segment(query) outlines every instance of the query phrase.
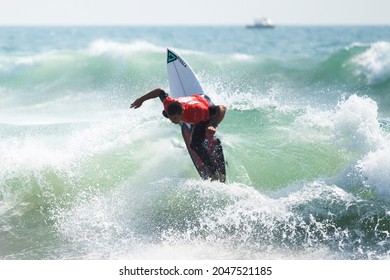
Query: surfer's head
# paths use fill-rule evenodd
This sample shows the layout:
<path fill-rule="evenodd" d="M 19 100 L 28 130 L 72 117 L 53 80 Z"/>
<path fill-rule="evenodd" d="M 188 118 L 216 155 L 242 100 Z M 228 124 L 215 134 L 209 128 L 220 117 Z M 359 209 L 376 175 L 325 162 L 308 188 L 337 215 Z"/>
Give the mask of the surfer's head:
<path fill-rule="evenodd" d="M 175 101 L 171 103 L 170 103 L 167 108 L 167 113 L 169 118 L 172 122 L 176 124 L 180 123 L 182 119 L 182 115 L 183 111 L 182 104 L 176 101 Z"/>

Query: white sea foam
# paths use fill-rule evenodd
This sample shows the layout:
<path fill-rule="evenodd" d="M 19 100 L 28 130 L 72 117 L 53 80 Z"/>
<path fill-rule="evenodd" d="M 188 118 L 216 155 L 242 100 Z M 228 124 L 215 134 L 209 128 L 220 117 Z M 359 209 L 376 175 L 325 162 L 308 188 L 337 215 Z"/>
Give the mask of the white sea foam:
<path fill-rule="evenodd" d="M 369 97 L 363 97 L 353 94 L 347 98 L 339 101 L 336 107 L 331 110 L 321 110 L 317 108 L 308 107 L 303 115 L 296 118 L 293 126 L 294 130 L 299 129 L 296 133 L 308 132 L 311 130 L 317 133 L 320 131 L 316 138 L 334 142 L 346 149 L 364 154 L 370 151 L 374 151 L 380 148 L 384 145 L 384 134 L 380 126 L 378 115 L 378 104 Z"/>
<path fill-rule="evenodd" d="M 5 57 L 0 59 L 0 71 L 7 71 L 5 72 L 11 71 L 19 67 L 30 67 L 50 62 L 53 63 L 59 63 L 72 60 L 73 58 L 72 54 L 62 51 L 49 51 L 47 52 L 38 53 L 30 55 L 18 55 Z"/>
<path fill-rule="evenodd" d="M 35 124 L 21 125 L 19 130 L 22 131 L 24 127 L 30 127 L 30 132 L 22 132 L 17 137 L 5 134 L 0 138 L 0 153 L 2 156 L 0 163 L 0 179 L 11 174 L 18 176 L 22 176 L 32 171 L 36 172 L 40 172 L 46 169 L 68 171 L 81 160 L 90 158 L 97 154 L 117 148 L 122 147 L 144 136 L 143 132 L 137 129 L 137 133 L 130 134 L 127 126 L 136 126 L 138 118 L 134 117 L 130 119 L 120 111 L 109 116 L 108 121 L 103 121 L 104 115 L 95 114 L 91 119 L 96 123 L 71 123 L 68 118 L 65 123 Z"/>
<path fill-rule="evenodd" d="M 351 95 L 347 100 L 340 101 L 332 117 L 334 134 L 336 142 L 341 142 L 348 148 L 355 151 L 359 151 L 363 153 L 374 151 L 383 146 L 384 142 L 383 133 L 380 127 L 378 116 L 378 107 L 376 102 L 367 97 L 360 97 L 356 95 Z"/>
<path fill-rule="evenodd" d="M 371 188 L 379 195 L 390 200 L 390 148 L 390 134 L 381 128 L 378 112 L 378 104 L 369 97 L 361 97 L 354 94 L 345 99 L 342 99 L 333 110 L 326 110 L 320 111 L 313 109 L 308 109 L 306 113 L 296 119 L 293 128 L 293 134 L 296 138 L 303 134 L 308 139 L 315 139 L 321 141 L 333 142 L 340 149 L 345 150 L 353 154 L 351 158 L 350 168 L 356 170 L 364 183 Z"/>
<path fill-rule="evenodd" d="M 368 50 L 363 53 L 358 55 L 352 59 L 352 62 L 357 65 L 356 74 L 365 76 L 369 85 L 380 83 L 390 78 L 390 42 L 377 42 L 372 44 Z"/>
<path fill-rule="evenodd" d="M 381 196 L 384 200 L 390 201 L 390 143 L 389 141 L 386 146 L 381 149 L 368 153 L 365 157 L 358 161 L 357 165 L 357 169 L 362 173 L 364 180 L 366 184 L 374 189 L 377 194 Z"/>
<path fill-rule="evenodd" d="M 390 200 L 390 147 L 389 135 L 381 129 L 379 121 L 377 104 L 371 99 L 367 97 L 359 97 L 356 95 L 352 95 L 347 100 L 340 102 L 333 117 L 334 125 L 334 131 L 336 140 L 343 144 L 350 149 L 361 154 L 361 158 L 356 162 L 355 169 L 361 173 L 363 182 L 374 189 L 376 193 L 386 199 Z"/>
<path fill-rule="evenodd" d="M 74 203 L 67 209 L 58 208 L 54 212 L 58 234 L 69 241 L 68 245 L 83 248 L 84 255 L 77 255 L 83 258 L 112 258 L 175 259 L 179 258 L 194 259 L 217 258 L 221 259 L 274 258 L 309 258 L 312 253 L 312 247 L 317 248 L 318 234 L 323 238 L 333 238 L 334 232 L 327 232 L 329 225 L 325 222 L 317 219 L 308 212 L 315 210 L 319 201 L 335 205 L 339 203 L 342 208 L 356 201 L 354 197 L 336 186 L 329 186 L 322 183 L 315 183 L 296 190 L 286 196 L 275 199 L 263 195 L 255 189 L 242 184 L 223 184 L 204 181 L 166 178 L 138 188 L 133 186 L 123 186 L 105 194 L 81 193 Z M 309 244 L 298 253 L 293 250 L 282 250 L 274 241 L 287 242 L 292 241 L 302 234 L 300 230 L 306 231 L 305 244 Z M 308 213 L 300 212 L 303 216 L 296 215 L 296 208 L 307 208 Z M 345 234 L 336 230 L 338 237 Z M 330 258 L 336 256 L 328 252 Z"/>
<path fill-rule="evenodd" d="M 253 59 L 253 56 L 246 54 L 236 53 L 232 55 L 232 58 L 237 61 L 249 61 Z"/>
<path fill-rule="evenodd" d="M 138 41 L 130 43 L 123 43 L 114 41 L 110 41 L 102 39 L 100 39 L 91 43 L 87 51 L 90 55 L 95 56 L 99 56 L 104 54 L 119 55 L 130 55 L 136 52 L 141 52 L 139 51 L 148 52 L 164 52 L 165 49 L 156 46 L 148 42 L 144 41 Z"/>

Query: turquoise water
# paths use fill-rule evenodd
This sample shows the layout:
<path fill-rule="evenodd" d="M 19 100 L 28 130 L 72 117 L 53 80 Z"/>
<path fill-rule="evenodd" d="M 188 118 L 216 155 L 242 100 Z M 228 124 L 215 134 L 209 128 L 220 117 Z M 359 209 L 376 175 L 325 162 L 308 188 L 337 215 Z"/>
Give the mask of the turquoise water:
<path fill-rule="evenodd" d="M 225 27 L 0 27 L 0 259 L 389 259 L 390 252 L 390 26 L 353 27 L 278 27 L 272 30 L 251 30 L 236 26 Z M 180 129 L 162 117 L 159 100 L 149 101 L 136 111 L 128 108 L 136 98 L 157 87 L 168 88 L 166 72 L 166 47 L 176 50 L 191 65 L 214 102 L 228 106 L 226 118 L 218 129 L 228 163 L 226 184 L 200 180 L 180 136 Z"/>

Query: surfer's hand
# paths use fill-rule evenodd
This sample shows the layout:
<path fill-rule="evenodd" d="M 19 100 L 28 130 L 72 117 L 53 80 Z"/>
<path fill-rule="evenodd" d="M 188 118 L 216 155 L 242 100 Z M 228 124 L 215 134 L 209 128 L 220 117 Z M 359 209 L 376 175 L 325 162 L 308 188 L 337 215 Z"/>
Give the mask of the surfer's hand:
<path fill-rule="evenodd" d="M 212 126 L 208 126 L 206 129 L 206 135 L 209 137 L 215 136 L 214 135 L 216 132 L 216 128 Z"/>
<path fill-rule="evenodd" d="M 142 98 L 139 98 L 135 100 L 130 106 L 130 108 L 132 108 L 136 109 L 140 107 L 141 107 L 141 106 L 143 102 L 141 99 Z"/>

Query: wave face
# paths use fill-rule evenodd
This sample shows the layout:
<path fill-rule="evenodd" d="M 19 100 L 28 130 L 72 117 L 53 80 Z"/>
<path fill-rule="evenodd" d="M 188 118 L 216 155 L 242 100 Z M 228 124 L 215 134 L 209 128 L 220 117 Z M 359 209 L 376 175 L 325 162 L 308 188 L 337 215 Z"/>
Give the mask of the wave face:
<path fill-rule="evenodd" d="M 390 98 L 389 27 L 279 27 L 273 30 L 249 30 L 239 27 L 55 27 L 1 27 L 0 37 L 0 259 L 388 259 L 390 254 Z M 161 117 L 161 104 L 156 100 L 146 102 L 139 110 L 128 110 L 131 101 L 156 87 L 168 88 L 166 73 L 166 47 L 171 47 L 183 56 L 197 73 L 206 91 L 216 103 L 228 106 L 227 116 L 218 129 L 228 163 L 226 184 L 202 181 L 193 166 L 177 127 Z"/>

